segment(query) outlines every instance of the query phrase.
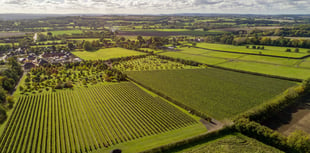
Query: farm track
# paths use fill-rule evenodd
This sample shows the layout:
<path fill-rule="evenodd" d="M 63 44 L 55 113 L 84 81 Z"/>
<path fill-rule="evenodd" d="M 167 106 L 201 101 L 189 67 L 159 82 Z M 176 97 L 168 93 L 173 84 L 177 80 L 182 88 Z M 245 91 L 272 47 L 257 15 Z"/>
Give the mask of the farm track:
<path fill-rule="evenodd" d="M 88 152 L 115 145 L 121 143 L 138 139 L 147 136 L 154 135 L 189 126 L 195 124 L 199 124 L 196 120 L 190 117 L 178 109 L 159 98 L 155 98 L 145 92 L 131 83 L 122 83 L 118 84 L 87 88 L 77 89 L 73 91 L 64 91 L 56 93 L 42 94 L 27 96 L 21 96 L 18 100 L 17 105 L 5 128 L 3 133 L 0 138 L 0 153 L 15 152 L 23 152 L 27 153 L 34 152 L 49 152 L 53 153 L 66 152 Z"/>

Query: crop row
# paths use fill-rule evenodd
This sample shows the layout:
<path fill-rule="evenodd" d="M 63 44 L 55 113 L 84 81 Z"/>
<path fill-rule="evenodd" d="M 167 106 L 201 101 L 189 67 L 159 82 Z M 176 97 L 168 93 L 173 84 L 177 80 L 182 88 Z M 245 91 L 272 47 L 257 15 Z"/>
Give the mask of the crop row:
<path fill-rule="evenodd" d="M 109 85 L 77 89 L 73 91 L 65 91 L 47 94 L 40 94 L 28 96 L 21 96 L 15 109 L 0 139 L 0 153 L 15 152 L 23 152 L 27 153 L 42 152 L 50 152 L 54 153 L 63 152 L 87 152 L 101 148 L 105 148 L 113 145 L 151 135 L 153 135 L 188 126 L 198 122 L 173 106 L 159 98 L 155 98 L 149 95 L 132 83 L 121 83 L 119 84 Z"/>

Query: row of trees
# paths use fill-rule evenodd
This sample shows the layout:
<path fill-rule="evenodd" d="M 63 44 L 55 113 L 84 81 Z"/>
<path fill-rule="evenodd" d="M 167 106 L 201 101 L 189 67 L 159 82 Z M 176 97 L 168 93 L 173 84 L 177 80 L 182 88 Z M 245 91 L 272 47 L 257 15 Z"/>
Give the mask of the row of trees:
<path fill-rule="evenodd" d="M 209 36 L 205 37 L 205 42 L 218 43 L 228 44 L 237 45 L 253 44 L 254 45 L 265 45 L 276 46 L 289 47 L 308 48 L 310 48 L 310 40 L 308 39 L 296 39 L 281 37 L 273 39 L 274 38 L 266 37 L 261 37 L 257 36 L 253 37 L 243 37 L 235 36 L 231 34 L 223 34 L 225 35 Z"/>
<path fill-rule="evenodd" d="M 14 90 L 16 85 L 17 85 L 19 80 L 22 75 L 23 72 L 21 66 L 18 64 L 16 59 L 12 57 L 11 57 L 7 59 L 9 60 L 8 64 L 9 68 L 5 70 L 0 73 L 0 116 L 0 123 L 1 123 L 7 118 L 6 116 L 6 112 L 3 106 L 5 106 L 6 103 L 8 103 L 9 108 L 12 108 L 14 103 L 13 97 L 7 94 L 10 93 Z"/>

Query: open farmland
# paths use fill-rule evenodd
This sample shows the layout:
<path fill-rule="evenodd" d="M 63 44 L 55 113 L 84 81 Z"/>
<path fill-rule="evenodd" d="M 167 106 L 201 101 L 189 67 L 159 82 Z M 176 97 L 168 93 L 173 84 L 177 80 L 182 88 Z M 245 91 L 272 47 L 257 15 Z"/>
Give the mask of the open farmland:
<path fill-rule="evenodd" d="M 127 72 L 129 77 L 140 83 L 177 101 L 189 107 L 218 119 L 230 118 L 238 114 L 250 109 L 263 103 L 284 91 L 287 88 L 295 85 L 295 83 L 278 79 L 252 75 L 241 73 L 211 68 L 205 69 L 171 70 L 155 71 L 133 72 Z"/>
<path fill-rule="evenodd" d="M 61 35 L 65 34 L 68 35 L 77 34 L 81 34 L 84 32 L 81 30 L 61 30 L 57 31 L 49 31 L 54 35 Z"/>
<path fill-rule="evenodd" d="M 306 69 L 294 67 L 290 67 L 278 65 L 268 64 L 264 63 L 260 63 L 250 62 L 252 63 L 241 61 L 232 61 L 230 62 L 222 63 L 217 66 L 234 69 L 241 70 L 251 72 L 256 72 L 270 75 L 287 77 L 290 78 L 305 79 L 309 78 L 310 74 L 310 69 Z"/>
<path fill-rule="evenodd" d="M 112 85 L 100 86 L 89 88 L 82 88 L 72 91 L 66 91 L 49 94 L 39 94 L 31 96 L 21 96 L 18 101 L 15 111 L 9 121 L 0 139 L 0 149 L 2 153 L 9 152 L 87 152 L 107 147 L 148 136 L 155 135 L 194 125 L 199 125 L 197 121 L 180 110 L 159 98 L 155 98 L 146 93 L 132 83 L 121 83 Z"/>
<path fill-rule="evenodd" d="M 138 36 L 136 35 L 147 36 L 170 36 L 187 35 L 203 36 L 208 35 L 214 35 L 226 33 L 227 32 L 219 31 L 203 31 L 187 30 L 185 29 L 181 31 L 180 30 L 174 31 L 174 29 L 168 29 L 164 30 L 137 30 L 123 31 L 119 31 L 119 35 L 133 35 Z"/>
<path fill-rule="evenodd" d="M 0 38 L 13 37 L 19 37 L 24 36 L 27 34 L 24 32 L 0 32 Z"/>
<path fill-rule="evenodd" d="M 220 153 L 246 153 L 257 152 L 257 151 L 265 153 L 283 153 L 283 152 L 277 149 L 270 146 L 268 146 L 254 139 L 248 137 L 241 134 L 236 133 L 232 133 L 234 134 L 227 135 L 211 141 L 194 146 L 190 147 L 190 148 L 179 151 L 175 151 L 175 152 L 180 153 L 215 153 L 213 152 Z"/>
<path fill-rule="evenodd" d="M 168 51 L 159 54 L 161 55 L 188 60 L 190 60 L 205 64 L 217 66 L 239 70 L 252 72 L 270 75 L 286 77 L 291 78 L 302 79 L 307 79 L 310 75 L 309 63 L 308 58 L 304 59 L 292 59 L 272 57 L 256 55 L 247 55 L 236 53 L 232 53 L 218 52 L 210 50 L 206 50 L 197 48 L 180 48 L 176 51 Z"/>
<path fill-rule="evenodd" d="M 299 48 L 299 53 L 291 52 L 286 52 L 286 49 L 289 48 L 294 51 L 294 48 L 288 47 L 282 47 L 268 46 L 264 46 L 264 49 L 252 49 L 250 45 L 249 48 L 246 48 L 246 46 L 238 46 L 222 44 L 206 43 L 197 43 L 197 47 L 213 50 L 218 51 L 234 52 L 239 53 L 250 53 L 260 55 L 260 54 L 267 55 L 277 56 L 288 57 L 299 58 L 308 55 L 310 55 L 306 52 L 310 49 Z"/>
<path fill-rule="evenodd" d="M 85 60 L 107 60 L 107 59 L 123 57 L 130 56 L 141 55 L 145 54 L 145 53 L 134 51 L 122 48 L 107 48 L 105 49 L 100 49 L 96 51 L 79 51 L 79 50 L 72 52 L 75 55 Z"/>

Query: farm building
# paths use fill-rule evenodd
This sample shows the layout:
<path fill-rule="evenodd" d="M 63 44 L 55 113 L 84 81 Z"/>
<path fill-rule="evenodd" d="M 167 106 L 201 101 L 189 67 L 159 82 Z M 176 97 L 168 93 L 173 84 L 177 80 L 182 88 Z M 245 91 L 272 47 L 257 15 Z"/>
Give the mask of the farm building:
<path fill-rule="evenodd" d="M 40 58 L 42 59 L 37 60 L 37 64 L 40 66 L 42 66 L 50 63 L 44 59 Z"/>
<path fill-rule="evenodd" d="M 26 64 L 25 62 L 24 67 L 25 70 L 29 70 L 34 67 L 36 67 L 34 66 L 36 65 L 31 62 L 27 63 Z"/>

